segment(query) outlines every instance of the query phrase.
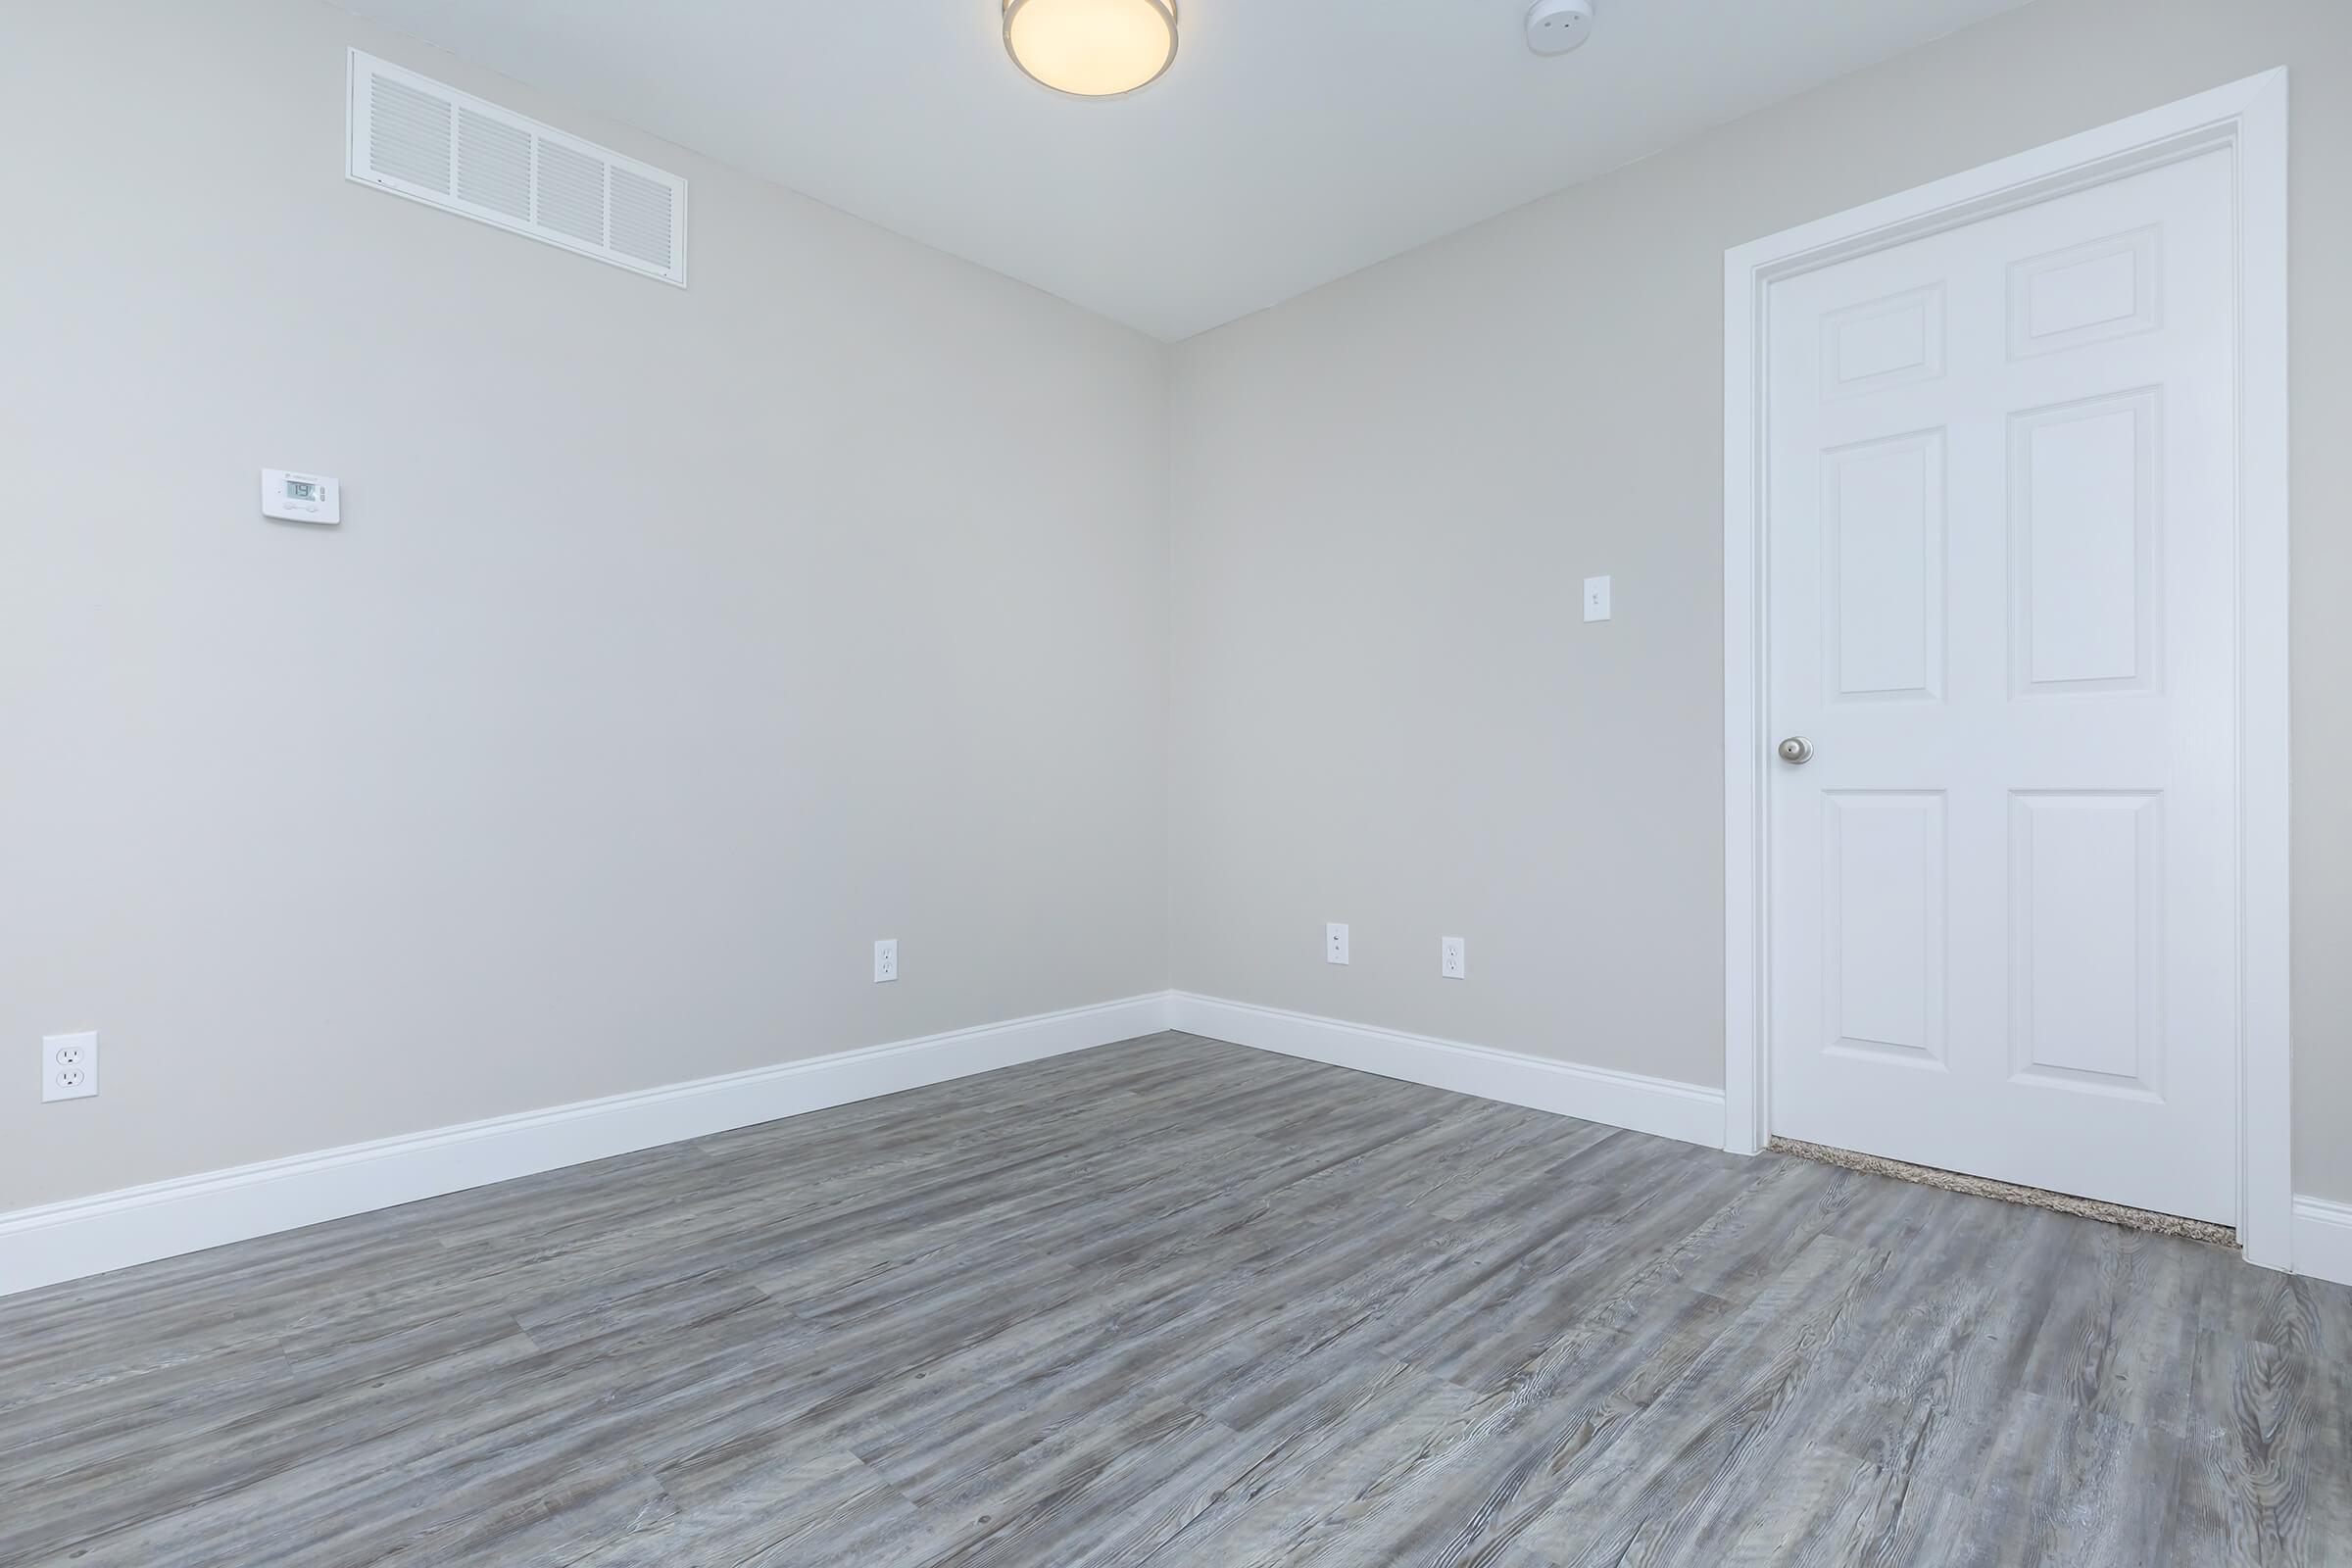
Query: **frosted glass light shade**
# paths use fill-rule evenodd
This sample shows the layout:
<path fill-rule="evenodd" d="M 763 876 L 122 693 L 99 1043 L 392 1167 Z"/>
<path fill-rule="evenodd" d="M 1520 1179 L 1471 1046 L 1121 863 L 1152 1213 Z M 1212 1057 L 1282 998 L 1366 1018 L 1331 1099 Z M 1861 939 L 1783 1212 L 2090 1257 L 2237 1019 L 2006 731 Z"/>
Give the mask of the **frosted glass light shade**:
<path fill-rule="evenodd" d="M 1026 74 L 1047 86 L 1077 96 L 1102 97 L 1131 92 L 1158 78 L 1173 61 L 1177 45 L 1176 0 L 1004 0 L 1004 35 L 1008 54 Z"/>

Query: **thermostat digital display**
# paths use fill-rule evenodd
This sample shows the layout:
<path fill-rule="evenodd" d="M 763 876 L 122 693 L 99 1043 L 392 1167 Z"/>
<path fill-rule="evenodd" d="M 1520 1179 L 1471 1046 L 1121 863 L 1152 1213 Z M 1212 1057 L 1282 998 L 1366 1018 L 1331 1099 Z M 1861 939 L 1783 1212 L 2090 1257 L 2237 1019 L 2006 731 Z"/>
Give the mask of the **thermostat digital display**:
<path fill-rule="evenodd" d="M 340 521 L 338 481 L 331 477 L 275 470 L 262 470 L 263 510 L 266 515 L 284 520 L 322 524 L 336 524 Z"/>

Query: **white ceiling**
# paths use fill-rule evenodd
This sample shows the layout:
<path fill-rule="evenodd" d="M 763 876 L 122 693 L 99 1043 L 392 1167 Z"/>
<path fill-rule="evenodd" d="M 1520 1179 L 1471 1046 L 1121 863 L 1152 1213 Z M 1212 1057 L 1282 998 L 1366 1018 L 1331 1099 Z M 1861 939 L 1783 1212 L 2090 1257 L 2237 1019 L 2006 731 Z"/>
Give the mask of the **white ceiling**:
<path fill-rule="evenodd" d="M 1161 81 L 1129 98 L 1084 102 L 1054 94 L 1022 76 L 1003 53 L 997 0 L 341 0 L 359 14 L 1168 340 L 1200 332 L 2016 5 L 2017 0 L 1600 0 L 1593 41 L 1573 54 L 1542 59 L 1523 42 L 1524 0 L 1182 0 L 1180 55 Z"/>

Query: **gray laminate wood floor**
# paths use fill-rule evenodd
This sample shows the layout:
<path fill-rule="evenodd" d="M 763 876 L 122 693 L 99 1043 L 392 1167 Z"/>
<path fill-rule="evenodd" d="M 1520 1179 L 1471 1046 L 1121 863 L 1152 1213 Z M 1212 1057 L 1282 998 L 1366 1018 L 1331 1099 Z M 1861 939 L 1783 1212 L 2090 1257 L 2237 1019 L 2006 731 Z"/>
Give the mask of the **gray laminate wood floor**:
<path fill-rule="evenodd" d="M 0 1301 L 0 1564 L 96 1564 L 1075 1565 L 1771 1563 L 2186 1565 L 2352 1562 L 2352 1292 L 2248 1268 L 2222 1250 L 1771 1155 L 1753 1160 L 1171 1034 L 341 1222 Z"/>

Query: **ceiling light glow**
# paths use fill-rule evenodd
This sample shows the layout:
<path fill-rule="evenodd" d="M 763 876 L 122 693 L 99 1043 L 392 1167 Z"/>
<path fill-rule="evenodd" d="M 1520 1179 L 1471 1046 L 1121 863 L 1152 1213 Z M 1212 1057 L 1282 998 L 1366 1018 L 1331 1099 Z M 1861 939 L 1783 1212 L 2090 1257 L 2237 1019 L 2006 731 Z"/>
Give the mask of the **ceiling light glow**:
<path fill-rule="evenodd" d="M 1024 73 L 1048 87 L 1076 96 L 1104 97 L 1132 92 L 1156 80 L 1174 60 L 1177 44 L 1176 0 L 1004 0 L 1004 36 L 1007 52 Z"/>

